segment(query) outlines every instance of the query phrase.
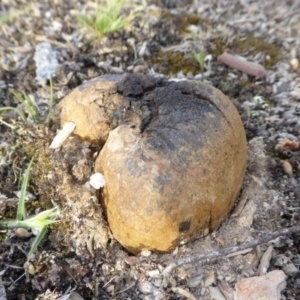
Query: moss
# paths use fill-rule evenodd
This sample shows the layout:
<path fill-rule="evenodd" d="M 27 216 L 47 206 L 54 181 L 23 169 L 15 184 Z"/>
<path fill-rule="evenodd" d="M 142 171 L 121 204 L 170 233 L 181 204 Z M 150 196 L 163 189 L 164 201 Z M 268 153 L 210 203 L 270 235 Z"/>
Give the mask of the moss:
<path fill-rule="evenodd" d="M 151 65 L 153 65 L 155 70 L 156 71 L 165 75 L 168 76 L 174 75 L 181 71 L 186 75 L 189 72 L 196 74 L 201 72 L 200 66 L 194 57 L 185 57 L 184 53 L 166 52 L 160 51 L 157 55 L 150 58 L 149 60 Z"/>
<path fill-rule="evenodd" d="M 271 44 L 264 40 L 256 37 L 252 34 L 248 34 L 248 35 L 235 41 L 234 46 L 235 52 L 237 53 L 244 54 L 248 54 L 254 57 L 257 53 L 264 52 L 265 56 L 265 58 L 262 62 L 262 66 L 263 65 L 267 68 L 272 66 L 277 63 L 279 58 L 280 52 L 281 52 L 279 47 L 273 44 Z M 265 59 L 268 55 L 269 59 Z"/>
<path fill-rule="evenodd" d="M 0 187 L 8 185 L 13 190 L 18 190 L 22 182 L 22 176 L 27 166 L 27 162 L 34 156 L 34 163 L 30 175 L 30 182 L 28 187 L 28 191 L 36 195 L 39 195 L 41 200 L 36 203 L 31 202 L 26 209 L 32 213 L 39 205 L 43 209 L 52 207 L 50 200 L 55 188 L 48 185 L 46 176 L 52 169 L 47 153 L 48 145 L 52 135 L 46 126 L 40 125 L 19 124 L 19 127 L 13 131 L 7 133 L 9 140 L 6 148 L 2 152 L 2 156 L 7 156 L 7 165 L 1 167 L 1 175 L 5 181 L 0 186 Z"/>
<path fill-rule="evenodd" d="M 256 37 L 252 34 L 249 34 L 242 37 L 236 38 L 231 45 L 224 45 L 224 37 L 220 36 L 213 40 L 215 48 L 212 50 L 212 54 L 216 56 L 221 55 L 227 47 L 234 53 L 238 55 L 245 56 L 254 56 L 261 52 L 265 53 L 265 58 L 261 63 L 264 67 L 269 68 L 276 64 L 280 57 L 281 50 L 277 45 L 271 44 L 264 40 Z"/>
<path fill-rule="evenodd" d="M 191 25 L 202 25 L 204 26 L 212 24 L 209 20 L 201 18 L 199 15 L 195 14 L 189 14 L 185 13 L 177 14 L 173 14 L 167 11 L 163 11 L 161 14 L 161 20 L 165 22 L 168 21 L 172 21 L 176 29 L 179 33 L 183 32 L 187 32 L 187 27 Z"/>

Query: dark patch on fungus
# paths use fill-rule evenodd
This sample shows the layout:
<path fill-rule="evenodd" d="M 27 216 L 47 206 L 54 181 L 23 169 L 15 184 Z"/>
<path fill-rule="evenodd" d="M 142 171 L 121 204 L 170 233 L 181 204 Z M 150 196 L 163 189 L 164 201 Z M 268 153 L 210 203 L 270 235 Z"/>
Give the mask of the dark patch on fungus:
<path fill-rule="evenodd" d="M 179 225 L 179 231 L 180 233 L 187 232 L 190 228 L 191 224 L 190 220 L 188 220 L 181 222 Z"/>

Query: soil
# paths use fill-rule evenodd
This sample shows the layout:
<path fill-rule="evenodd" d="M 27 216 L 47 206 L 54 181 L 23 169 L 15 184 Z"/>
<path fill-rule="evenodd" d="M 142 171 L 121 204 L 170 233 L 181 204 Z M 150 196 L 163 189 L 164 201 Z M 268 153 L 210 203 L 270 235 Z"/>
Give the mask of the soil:
<path fill-rule="evenodd" d="M 14 111 L 0 112 L 0 219 L 14 219 L 23 175 L 30 160 L 34 155 L 34 162 L 26 202 L 27 214 L 32 215 L 52 207 L 51 198 L 57 203 L 61 210 L 60 221 L 52 225 L 33 257 L 27 257 L 35 236 L 21 237 L 13 230 L 2 230 L 0 237 L 0 299 L 67 299 L 71 296 L 86 299 L 187 299 L 174 288 L 181 288 L 197 299 L 216 299 L 211 288 L 221 289 L 222 283 L 233 289 L 241 279 L 258 275 L 259 263 L 268 246 L 272 245 L 273 249 L 267 270 L 283 270 L 287 276 L 287 284 L 280 299 L 300 299 L 300 233 L 279 237 L 268 244 L 262 244 L 248 251 L 210 261 L 199 261 L 176 268 L 163 284 L 163 271 L 169 263 L 180 258 L 216 251 L 232 246 L 238 246 L 281 229 L 299 225 L 300 169 L 299 129 L 300 71 L 300 2 L 296 0 L 268 0 L 257 3 L 249 1 L 188 1 L 132 1 L 122 9 L 122 16 L 134 13 L 130 23 L 121 30 L 105 34 L 103 38 L 96 39 L 79 25 L 76 15 L 89 15 L 95 11 L 95 3 L 88 1 L 25 1 L 1 0 L 0 5 L 0 17 L 21 9 L 23 14 L 0 25 L 0 107 L 16 107 L 27 116 L 26 122 Z M 248 162 L 243 187 L 233 211 L 218 229 L 203 238 L 179 247 L 169 253 L 143 252 L 135 256 L 125 250 L 112 236 L 98 199 L 99 193 L 89 185 L 95 159 L 101 148 L 72 135 L 56 150 L 48 148 L 60 127 L 59 102 L 78 85 L 100 75 L 138 73 L 177 80 L 194 79 L 210 83 L 229 97 L 239 111 L 248 140 Z M 226 50 L 265 67 L 268 76 L 257 78 L 228 67 L 216 59 Z M 35 123 L 10 90 L 29 96 L 39 109 L 41 121 Z M 49 101 L 51 90 L 48 75 L 52 78 L 55 108 L 48 127 Z M 194 53 L 200 53 L 204 59 L 197 61 Z M 40 51 L 45 51 L 47 59 L 40 59 Z M 210 285 L 205 284 L 212 275 L 213 279 Z"/>

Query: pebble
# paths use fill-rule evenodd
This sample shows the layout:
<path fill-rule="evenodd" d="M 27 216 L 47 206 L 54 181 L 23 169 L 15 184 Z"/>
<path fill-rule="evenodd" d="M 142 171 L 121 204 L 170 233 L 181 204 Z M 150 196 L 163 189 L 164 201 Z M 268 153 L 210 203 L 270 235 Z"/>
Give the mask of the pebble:
<path fill-rule="evenodd" d="M 140 255 L 143 257 L 149 257 L 151 255 L 151 251 L 147 250 L 142 250 L 144 251 L 141 251 Z"/>
<path fill-rule="evenodd" d="M 297 58 L 293 58 L 290 60 L 290 64 L 291 66 L 293 71 L 295 72 L 298 70 L 299 64 L 299 60 Z"/>
<path fill-rule="evenodd" d="M 285 274 L 289 276 L 293 276 L 297 274 L 298 272 L 299 274 L 299 269 L 290 261 L 285 265 L 284 265 L 282 269 L 285 273 Z"/>
<path fill-rule="evenodd" d="M 130 256 L 125 259 L 125 263 L 127 263 L 127 264 L 132 266 L 140 264 L 140 260 L 136 257 L 134 256 Z"/>
<path fill-rule="evenodd" d="M 214 271 L 210 271 L 206 277 L 205 278 L 204 282 L 204 286 L 207 287 L 213 284 L 213 282 L 214 284 L 216 280 L 215 273 Z"/>
<path fill-rule="evenodd" d="M 147 271 L 147 275 L 154 278 L 157 278 L 163 276 L 159 273 L 161 272 L 157 269 L 153 270 L 151 270 Z"/>
<path fill-rule="evenodd" d="M 153 292 L 153 296 L 154 300 L 161 300 L 166 299 L 164 294 L 163 292 L 158 290 L 154 290 Z"/>
<path fill-rule="evenodd" d="M 159 278 L 155 278 L 152 282 L 155 287 L 160 288 L 162 286 L 162 282 L 163 280 Z"/>
<path fill-rule="evenodd" d="M 59 65 L 57 58 L 57 51 L 53 49 L 51 44 L 49 43 L 43 42 L 36 44 L 34 58 L 34 60 L 36 64 L 36 80 L 42 85 L 46 83 L 48 79 L 54 76 L 56 67 Z"/>
<path fill-rule="evenodd" d="M 71 292 L 70 294 L 64 295 L 58 298 L 58 300 L 84 300 L 84 298 L 83 298 L 76 292 Z"/>
<path fill-rule="evenodd" d="M 212 299 L 217 300 L 226 300 L 222 293 L 218 287 L 214 287 L 210 286 L 208 288 Z"/>
<path fill-rule="evenodd" d="M 148 67 L 144 65 L 138 65 L 133 68 L 133 73 L 143 73 L 147 71 L 148 69 Z"/>
<path fill-rule="evenodd" d="M 275 265 L 273 266 L 279 267 L 283 267 L 286 263 L 287 265 L 288 260 L 289 260 L 285 255 L 281 254 L 277 256 L 276 256 L 273 263 Z"/>
<path fill-rule="evenodd" d="M 269 267 L 271 258 L 272 258 L 273 248 L 272 246 L 269 246 L 267 250 L 265 252 L 262 257 L 259 265 L 258 270 L 259 275 L 265 275 Z"/>
<path fill-rule="evenodd" d="M 290 92 L 290 96 L 291 96 L 297 100 L 300 100 L 300 85 L 298 85 L 293 89 L 294 90 Z"/>
<path fill-rule="evenodd" d="M 234 300 L 234 291 L 227 283 L 223 282 L 221 282 L 218 286 L 223 295 L 225 296 L 226 300 Z"/>
<path fill-rule="evenodd" d="M 18 237 L 23 238 L 27 238 L 31 236 L 33 234 L 26 229 L 24 228 L 17 228 L 15 231 L 15 235 Z"/>
<path fill-rule="evenodd" d="M 252 202 L 248 202 L 245 206 L 237 221 L 239 227 L 249 228 L 252 224 L 253 223 L 254 215 L 255 214 L 257 209 L 256 205 Z"/>
<path fill-rule="evenodd" d="M 147 281 L 142 281 L 144 282 L 139 282 L 137 287 L 139 291 L 143 294 L 150 294 L 154 291 L 154 287 L 151 282 Z"/>
<path fill-rule="evenodd" d="M 175 293 L 185 297 L 188 300 L 197 300 L 190 292 L 182 288 L 178 287 L 172 287 L 171 290 Z"/>
<path fill-rule="evenodd" d="M 191 277 L 188 279 L 187 284 L 189 288 L 193 288 L 198 286 L 202 282 L 203 276 L 201 273 L 200 275 Z"/>
<path fill-rule="evenodd" d="M 286 279 L 287 277 L 283 271 L 279 270 L 275 270 L 268 273 L 266 275 L 253 277 L 244 279 L 238 282 L 235 286 L 236 290 L 234 299 L 243 300 L 255 300 L 259 299 L 272 300 L 280 300 L 280 295 L 281 291 L 285 288 L 286 284 Z"/>

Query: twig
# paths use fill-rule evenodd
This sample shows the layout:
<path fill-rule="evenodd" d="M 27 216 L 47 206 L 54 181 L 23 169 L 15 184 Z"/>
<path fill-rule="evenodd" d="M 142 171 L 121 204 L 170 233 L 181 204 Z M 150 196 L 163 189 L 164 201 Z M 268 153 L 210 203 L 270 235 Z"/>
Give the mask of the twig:
<path fill-rule="evenodd" d="M 213 252 L 204 254 L 199 254 L 176 260 L 167 265 L 163 272 L 164 282 L 163 286 L 167 286 L 167 280 L 170 274 L 174 269 L 178 267 L 186 264 L 193 263 L 203 260 L 208 260 L 219 258 L 235 252 L 243 250 L 249 248 L 253 248 L 261 244 L 266 243 L 277 238 L 278 237 L 300 232 L 300 226 L 293 226 L 295 227 L 286 228 L 264 236 L 259 239 L 254 240 L 248 243 L 243 244 L 239 246 L 230 247 Z"/>
<path fill-rule="evenodd" d="M 222 55 L 218 56 L 218 60 L 232 68 L 236 69 L 250 75 L 258 77 L 263 78 L 267 76 L 267 72 L 263 66 L 257 63 L 247 61 L 240 57 L 232 55 L 226 52 L 225 51 Z"/>

